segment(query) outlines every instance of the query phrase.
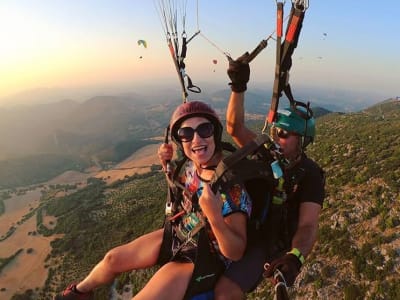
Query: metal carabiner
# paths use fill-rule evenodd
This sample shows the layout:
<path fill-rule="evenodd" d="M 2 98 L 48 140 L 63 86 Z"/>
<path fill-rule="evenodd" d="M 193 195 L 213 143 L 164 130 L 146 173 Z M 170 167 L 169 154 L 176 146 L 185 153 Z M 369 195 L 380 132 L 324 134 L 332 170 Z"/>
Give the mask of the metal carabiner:
<path fill-rule="evenodd" d="M 307 0 L 292 0 L 292 4 L 298 9 L 302 10 L 304 12 L 307 8 L 308 10 L 309 5 L 309 1 Z"/>
<path fill-rule="evenodd" d="M 167 202 L 166 204 L 165 211 L 165 215 L 170 216 L 172 213 L 172 204 L 171 202 Z"/>

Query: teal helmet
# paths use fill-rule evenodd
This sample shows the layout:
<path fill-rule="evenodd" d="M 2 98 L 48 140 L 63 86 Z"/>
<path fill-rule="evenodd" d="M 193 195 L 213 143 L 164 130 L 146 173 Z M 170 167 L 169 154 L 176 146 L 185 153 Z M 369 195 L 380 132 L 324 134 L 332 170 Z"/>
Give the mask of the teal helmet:
<path fill-rule="evenodd" d="M 315 125 L 315 120 L 312 113 L 311 109 L 307 106 L 306 107 L 300 106 L 290 107 L 278 110 L 277 118 L 273 125 L 274 126 L 285 130 L 289 132 L 295 133 L 303 137 L 302 146 L 304 148 L 310 143 L 314 141 L 315 136 L 316 132 Z"/>

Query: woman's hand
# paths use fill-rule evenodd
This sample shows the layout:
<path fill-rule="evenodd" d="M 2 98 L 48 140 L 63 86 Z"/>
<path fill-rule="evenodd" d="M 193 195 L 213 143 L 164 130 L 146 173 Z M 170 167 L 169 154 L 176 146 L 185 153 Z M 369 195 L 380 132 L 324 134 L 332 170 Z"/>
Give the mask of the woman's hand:
<path fill-rule="evenodd" d="M 161 144 L 158 150 L 158 156 L 164 170 L 165 172 L 167 169 L 167 162 L 168 162 L 172 159 L 173 155 L 173 148 L 172 144 L 168 144 L 165 143 Z"/>
<path fill-rule="evenodd" d="M 203 190 L 201 197 L 199 199 L 199 204 L 208 221 L 215 236 L 222 254 L 226 257 L 232 260 L 239 260 L 243 255 L 247 241 L 246 230 L 247 218 L 244 213 L 233 213 L 223 218 L 222 211 L 223 199 L 220 193 L 214 194 L 209 184 L 205 184 Z"/>
<path fill-rule="evenodd" d="M 223 221 L 222 212 L 221 214 L 222 206 L 222 202 L 220 193 L 218 191 L 217 195 L 213 193 L 209 184 L 204 184 L 203 191 L 199 199 L 199 204 L 203 212 L 209 221 L 212 223 L 216 221 Z"/>

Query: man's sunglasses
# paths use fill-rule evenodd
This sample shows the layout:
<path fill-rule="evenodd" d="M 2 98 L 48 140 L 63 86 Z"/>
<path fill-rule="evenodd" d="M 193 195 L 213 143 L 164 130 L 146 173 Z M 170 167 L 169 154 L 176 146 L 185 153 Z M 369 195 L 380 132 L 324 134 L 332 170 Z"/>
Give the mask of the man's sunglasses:
<path fill-rule="evenodd" d="M 277 126 L 274 131 L 275 131 L 276 136 L 283 139 L 287 139 L 288 137 L 293 135 L 297 135 L 296 133 L 290 132 L 285 130 L 281 128 L 277 128 Z"/>
<path fill-rule="evenodd" d="M 181 142 L 189 142 L 193 140 L 195 132 L 202 138 L 208 138 L 212 136 L 214 132 L 214 127 L 212 123 L 208 122 L 207 123 L 203 123 L 198 126 L 195 129 L 191 127 L 183 127 L 179 129 L 178 128 L 177 135 L 178 137 Z"/>

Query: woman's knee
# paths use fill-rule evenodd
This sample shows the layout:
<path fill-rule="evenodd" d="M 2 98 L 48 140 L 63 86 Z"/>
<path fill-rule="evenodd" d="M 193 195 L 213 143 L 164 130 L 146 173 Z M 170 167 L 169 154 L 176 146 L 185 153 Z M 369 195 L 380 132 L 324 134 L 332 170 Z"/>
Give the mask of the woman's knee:
<path fill-rule="evenodd" d="M 109 250 L 105 255 L 103 259 L 103 263 L 105 264 L 107 268 L 117 271 L 118 270 L 116 270 L 120 260 L 119 257 L 120 256 L 118 250 L 114 248 L 114 249 Z"/>
<path fill-rule="evenodd" d="M 118 273 L 130 270 L 146 268 L 156 265 L 160 249 L 159 243 L 162 238 L 157 232 L 153 232 L 144 236 L 142 236 L 129 243 L 113 248 L 106 253 L 103 259 L 103 264 L 110 270 L 115 273 Z"/>

